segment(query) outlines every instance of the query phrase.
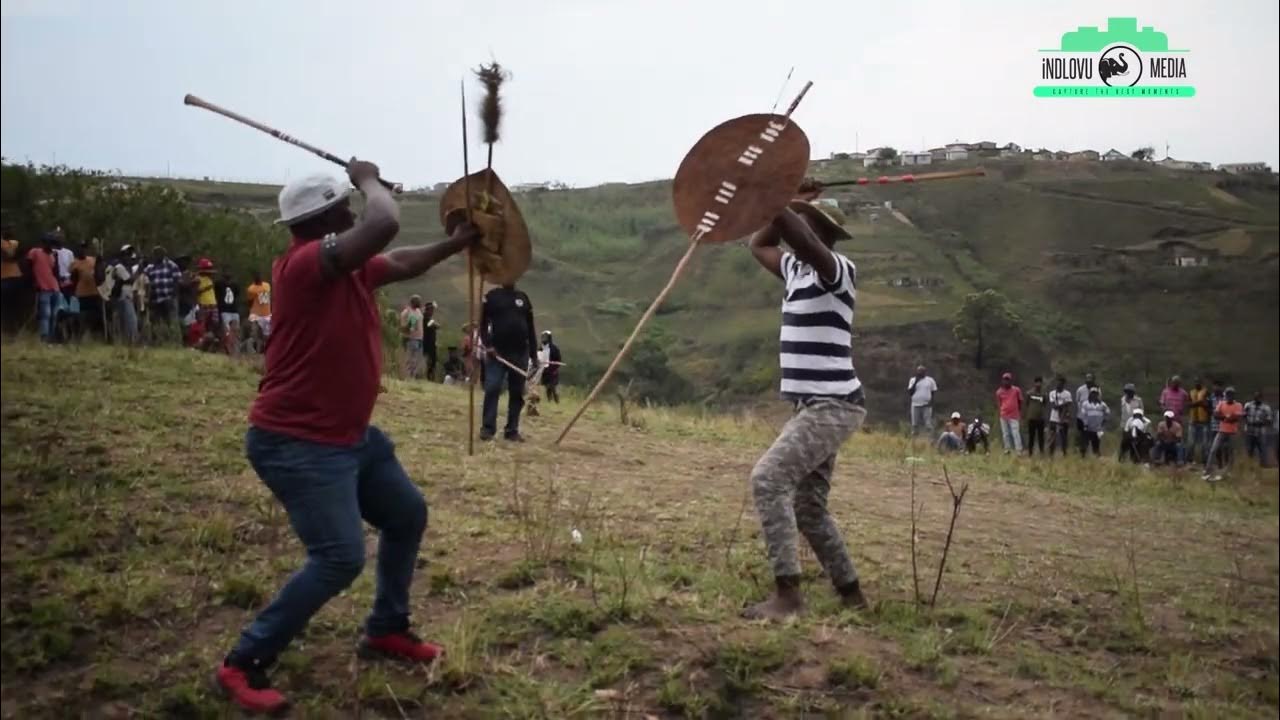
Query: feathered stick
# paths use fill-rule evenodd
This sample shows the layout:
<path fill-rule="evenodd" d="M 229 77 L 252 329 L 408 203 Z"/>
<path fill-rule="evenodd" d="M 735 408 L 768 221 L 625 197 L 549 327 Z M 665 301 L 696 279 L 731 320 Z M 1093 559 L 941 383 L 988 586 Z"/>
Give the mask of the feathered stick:
<path fill-rule="evenodd" d="M 492 162 L 494 145 L 500 138 L 500 126 L 503 109 L 500 94 L 501 85 L 511 76 L 496 61 L 488 65 L 483 65 L 476 69 L 475 73 L 486 92 L 480 104 L 480 113 L 483 126 L 484 141 L 488 146 L 487 168 L 490 172 L 488 191 L 492 193 L 493 187 Z"/>

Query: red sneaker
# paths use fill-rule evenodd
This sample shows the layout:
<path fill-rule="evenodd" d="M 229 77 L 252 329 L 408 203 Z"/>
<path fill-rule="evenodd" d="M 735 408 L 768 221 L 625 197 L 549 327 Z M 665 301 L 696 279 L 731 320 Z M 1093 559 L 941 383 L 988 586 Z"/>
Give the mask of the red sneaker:
<path fill-rule="evenodd" d="M 259 667 L 247 670 L 225 663 L 217 669 L 215 677 L 216 683 L 231 701 L 249 713 L 275 715 L 285 712 L 289 706 L 287 699 L 278 691 L 272 688 L 264 670 Z"/>
<path fill-rule="evenodd" d="M 378 636 L 365 636 L 359 647 L 359 654 L 363 657 L 382 657 L 409 662 L 430 663 L 442 655 L 445 651 L 441 646 L 421 640 L 409 631 Z"/>

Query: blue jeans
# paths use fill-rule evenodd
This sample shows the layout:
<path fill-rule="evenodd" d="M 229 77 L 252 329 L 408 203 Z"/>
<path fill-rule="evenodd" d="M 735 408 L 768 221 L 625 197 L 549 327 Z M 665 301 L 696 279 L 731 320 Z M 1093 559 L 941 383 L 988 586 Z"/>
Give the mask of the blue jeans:
<path fill-rule="evenodd" d="M 1018 419 L 1011 419 L 1001 418 L 1000 422 L 1002 434 L 1002 440 L 1006 453 L 1012 450 L 1020 454 L 1022 451 L 1022 447 L 1020 431 L 1020 423 Z"/>
<path fill-rule="evenodd" d="M 38 331 L 41 338 L 47 341 L 52 340 L 56 311 L 60 295 L 59 291 L 37 291 L 37 300 Z"/>
<path fill-rule="evenodd" d="M 484 366 L 484 391 L 482 421 L 482 432 L 490 437 L 496 433 L 498 402 L 505 381 L 509 395 L 507 418 L 504 434 L 511 437 L 519 433 L 520 414 L 524 404 L 524 394 L 526 378 L 521 376 L 493 357 L 487 357 Z M 506 358 L 516 364 L 528 358 L 522 357 L 514 359 Z"/>
<path fill-rule="evenodd" d="M 408 630 L 409 622 L 409 593 L 420 543 L 427 524 L 428 511 L 425 500 L 397 460 L 392 442 L 378 429 L 370 425 L 363 440 L 353 448 L 322 445 L 251 427 L 246 434 L 247 457 L 259 476 L 285 508 L 295 532 L 306 547 L 307 559 L 301 570 L 290 578 L 274 599 L 243 632 L 231 658 L 238 664 L 270 665 L 324 604 L 350 585 L 361 572 L 366 559 L 362 519 L 380 530 L 375 599 L 365 630 L 371 637 Z"/>
<path fill-rule="evenodd" d="M 1190 426 L 1190 440 L 1186 445 L 1187 462 L 1197 461 L 1201 463 L 1207 462 L 1209 449 L 1214 437 L 1210 432 L 1210 424 L 1194 422 Z"/>
<path fill-rule="evenodd" d="M 120 341 L 126 344 L 136 344 L 138 337 L 138 319 L 135 306 L 132 299 L 117 299 L 112 301 L 113 308 L 115 315 L 116 328 Z"/>

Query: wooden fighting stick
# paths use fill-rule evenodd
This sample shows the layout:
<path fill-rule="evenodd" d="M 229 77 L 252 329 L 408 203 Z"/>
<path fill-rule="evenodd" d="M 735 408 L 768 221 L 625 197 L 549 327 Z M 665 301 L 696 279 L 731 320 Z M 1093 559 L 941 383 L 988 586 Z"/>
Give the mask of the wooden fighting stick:
<path fill-rule="evenodd" d="M 816 181 L 819 189 L 834 187 L 854 185 L 860 186 L 893 184 L 900 183 L 911 183 L 979 176 L 985 176 L 985 171 L 982 167 L 968 170 L 938 172 L 918 174 L 907 174 L 894 176 L 864 177 L 846 180 L 830 181 Z"/>
<path fill-rule="evenodd" d="M 724 218 L 716 210 L 705 210 L 710 200 L 707 196 L 694 198 L 692 205 L 683 201 L 679 189 L 682 172 L 677 172 L 676 210 L 678 219 L 687 220 L 691 211 L 697 226 L 690 236 L 688 248 L 678 262 L 666 284 L 641 317 L 632 332 L 593 389 L 556 439 L 555 444 L 561 443 L 577 421 L 602 390 L 627 355 L 641 331 L 666 299 L 687 267 L 698 245 L 703 241 L 730 240 L 741 237 L 740 229 L 750 232 L 763 226 L 784 207 L 802 178 L 808 155 L 808 141 L 804 138 L 803 163 L 799 168 L 800 177 L 788 178 L 771 177 L 766 168 L 767 160 L 756 166 L 771 145 L 803 133 L 782 134 L 789 124 L 790 117 L 813 83 L 809 81 L 804 86 L 781 119 L 774 115 L 745 116 L 717 127 L 703 137 L 686 158 L 686 162 L 707 142 L 713 150 L 722 150 L 719 145 L 708 140 L 719 130 L 743 120 L 759 131 L 759 145 L 751 144 L 735 158 L 732 153 L 738 152 L 740 145 L 723 148 L 730 167 L 736 168 L 735 162 L 747 169 L 739 168 L 740 182 L 721 181 L 713 198 L 726 213 Z M 781 203 L 755 203 L 742 201 L 752 190 L 773 196 L 783 189 Z M 736 195 L 740 200 L 732 207 L 737 215 L 729 216 L 727 210 Z"/>

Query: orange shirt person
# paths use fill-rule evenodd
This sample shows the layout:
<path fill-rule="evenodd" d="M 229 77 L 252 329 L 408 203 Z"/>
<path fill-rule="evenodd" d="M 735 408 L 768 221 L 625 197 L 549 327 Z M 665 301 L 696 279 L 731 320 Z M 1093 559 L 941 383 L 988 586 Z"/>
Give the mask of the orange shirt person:
<path fill-rule="evenodd" d="M 1218 421 L 1218 431 L 1215 436 L 1206 461 L 1203 479 L 1212 482 L 1221 480 L 1225 471 L 1231 464 L 1233 459 L 1235 439 L 1239 432 L 1239 427 L 1244 415 L 1244 406 L 1235 399 L 1235 387 L 1227 387 L 1224 392 L 1224 399 L 1218 402 L 1213 411 L 1214 418 Z"/>

